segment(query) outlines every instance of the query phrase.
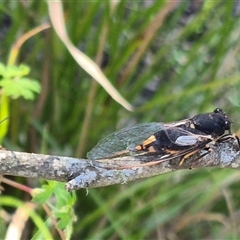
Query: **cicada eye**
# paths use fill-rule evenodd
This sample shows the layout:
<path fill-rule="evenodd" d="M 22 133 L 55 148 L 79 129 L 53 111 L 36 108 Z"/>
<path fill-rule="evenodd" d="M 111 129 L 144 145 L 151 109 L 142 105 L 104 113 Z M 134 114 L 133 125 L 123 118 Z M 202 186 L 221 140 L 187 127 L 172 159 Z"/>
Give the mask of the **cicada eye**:
<path fill-rule="evenodd" d="M 223 113 L 223 110 L 219 108 L 216 108 L 214 111 L 214 113 Z"/>

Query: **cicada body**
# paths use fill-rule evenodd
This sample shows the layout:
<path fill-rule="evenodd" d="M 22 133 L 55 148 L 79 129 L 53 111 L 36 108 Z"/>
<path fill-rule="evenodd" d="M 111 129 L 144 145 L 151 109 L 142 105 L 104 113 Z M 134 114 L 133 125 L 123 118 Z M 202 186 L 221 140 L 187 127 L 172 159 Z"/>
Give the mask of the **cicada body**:
<path fill-rule="evenodd" d="M 157 122 L 138 124 L 138 125 L 115 132 L 103 139 L 88 153 L 87 157 L 92 160 L 103 159 L 116 158 L 116 157 L 128 155 L 146 162 L 159 160 L 160 162 L 170 160 L 182 156 L 190 156 L 203 149 L 208 149 L 207 143 L 208 144 L 213 141 L 219 141 L 227 129 L 230 133 L 231 122 L 230 118 L 220 109 L 218 108 L 211 113 L 206 113 L 197 115 L 192 118 L 185 119 L 174 123 L 157 123 Z"/>

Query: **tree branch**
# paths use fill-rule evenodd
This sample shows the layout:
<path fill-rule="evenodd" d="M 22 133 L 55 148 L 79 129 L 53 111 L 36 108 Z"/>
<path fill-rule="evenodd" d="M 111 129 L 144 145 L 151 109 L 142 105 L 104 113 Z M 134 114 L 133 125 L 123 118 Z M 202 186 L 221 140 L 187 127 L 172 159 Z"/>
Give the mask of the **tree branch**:
<path fill-rule="evenodd" d="M 0 150 L 0 174 L 5 175 L 9 175 L 36 178 L 66 182 L 66 189 L 69 191 L 84 188 L 89 188 L 102 187 L 115 184 L 121 184 L 136 180 L 138 179 L 150 177 L 182 169 L 188 169 L 191 165 L 195 168 L 211 167 L 230 168 L 240 168 L 240 153 L 239 148 L 235 142 L 233 140 L 223 143 L 216 143 L 212 148 L 214 150 L 202 158 L 198 159 L 201 154 L 205 153 L 205 151 L 201 151 L 187 159 L 182 166 L 179 166 L 180 158 L 175 159 L 151 166 L 139 166 L 143 163 L 129 156 L 111 159 L 92 160 L 84 159 L 79 159 L 68 157 L 46 155 Z M 127 165 L 133 165 L 138 166 L 124 169 L 116 169 Z"/>

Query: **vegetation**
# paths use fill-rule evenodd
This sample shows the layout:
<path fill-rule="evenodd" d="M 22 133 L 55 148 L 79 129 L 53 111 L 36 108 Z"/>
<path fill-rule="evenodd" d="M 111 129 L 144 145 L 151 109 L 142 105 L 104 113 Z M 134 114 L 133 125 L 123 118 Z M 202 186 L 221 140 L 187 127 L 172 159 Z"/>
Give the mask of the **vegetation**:
<path fill-rule="evenodd" d="M 0 126 L 0 137 L 2 146 L 10 150 L 80 157 L 85 157 L 87 152 L 103 137 L 118 129 L 138 123 L 156 121 L 165 122 L 174 121 L 212 110 L 217 107 L 224 109 L 233 120 L 233 131 L 237 132 L 239 124 L 240 53 L 240 13 L 236 1 L 206 1 L 201 4 L 197 1 L 127 1 L 116 1 L 63 1 L 66 30 L 70 40 L 76 47 L 99 65 L 106 76 L 119 92 L 134 108 L 133 112 L 129 111 L 111 97 L 109 93 L 91 77 L 69 52 L 66 44 L 61 41 L 54 28 L 46 25 L 50 17 L 47 3 L 43 1 L 0 1 L 0 63 L 0 121 L 8 117 Z M 239 224 L 240 201 L 238 187 L 240 176 L 238 172 L 230 169 L 212 169 L 198 170 L 180 171 L 124 185 L 95 189 L 81 190 L 71 194 L 65 192 L 63 184 L 43 181 L 15 178 L 3 179 L 3 190 L 0 200 L 1 212 L 0 219 L 1 229 L 0 238 L 5 238 L 16 218 L 20 218 L 19 210 L 25 209 L 26 219 L 20 219 L 24 224 L 21 239 L 65 239 L 238 239 L 240 235 Z M 30 203 L 32 195 L 36 204 Z M 6 75 L 7 68 L 12 74 Z"/>

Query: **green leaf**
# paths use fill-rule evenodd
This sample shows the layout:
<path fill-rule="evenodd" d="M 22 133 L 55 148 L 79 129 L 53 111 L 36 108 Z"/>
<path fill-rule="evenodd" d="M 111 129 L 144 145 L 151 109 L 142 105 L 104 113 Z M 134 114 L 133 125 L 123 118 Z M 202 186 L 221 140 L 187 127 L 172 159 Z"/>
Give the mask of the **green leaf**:
<path fill-rule="evenodd" d="M 29 74 L 30 70 L 30 68 L 26 65 L 22 64 L 18 66 L 5 66 L 4 64 L 0 63 L 0 75 L 4 76 L 2 77 L 4 78 L 8 78 L 21 77 Z"/>
<path fill-rule="evenodd" d="M 52 189 L 51 186 L 47 185 L 43 185 L 42 188 L 43 189 L 34 189 L 32 194 L 34 197 L 33 196 L 32 201 L 40 204 L 46 203 L 47 200 L 51 197 L 53 192 L 52 193 Z"/>
<path fill-rule="evenodd" d="M 1 81 L 0 80 L 0 85 L 3 89 L 4 94 L 15 99 L 21 96 L 27 99 L 33 100 L 34 98 L 34 92 L 37 93 L 39 93 L 41 89 L 40 84 L 35 80 L 30 79 L 26 78 L 20 78 L 18 79 L 14 79 L 14 81 L 11 79 L 5 79 Z"/>
<path fill-rule="evenodd" d="M 4 95 L 0 95 L 0 145 L 2 141 L 2 140 L 5 136 L 7 134 L 9 123 L 9 118 L 8 120 L 9 114 L 9 101 L 8 97 Z"/>
<path fill-rule="evenodd" d="M 33 100 L 35 95 L 33 94 L 38 93 L 39 93 L 41 89 L 40 85 L 36 80 L 28 78 L 24 78 L 23 76 L 27 75 L 31 71 L 29 67 L 23 64 L 19 66 L 5 66 L 4 64 L 0 63 L 0 74 L 2 77 L 2 79 L 0 79 L 0 87 L 3 87 L 2 91 L 5 95 L 16 99 L 17 98 L 22 96 L 26 99 L 28 99 Z"/>

